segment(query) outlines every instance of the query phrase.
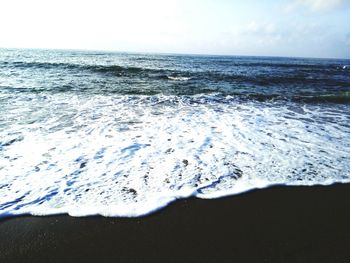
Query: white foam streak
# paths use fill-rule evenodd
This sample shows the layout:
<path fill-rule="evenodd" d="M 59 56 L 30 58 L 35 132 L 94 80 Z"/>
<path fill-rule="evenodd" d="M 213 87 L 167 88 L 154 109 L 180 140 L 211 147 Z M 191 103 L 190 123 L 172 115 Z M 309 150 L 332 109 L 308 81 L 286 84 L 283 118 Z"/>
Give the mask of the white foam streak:
<path fill-rule="evenodd" d="M 176 76 L 177 77 L 173 76 L 168 76 L 166 77 L 170 80 L 179 81 L 186 81 L 191 79 L 190 77 L 186 77 Z"/>

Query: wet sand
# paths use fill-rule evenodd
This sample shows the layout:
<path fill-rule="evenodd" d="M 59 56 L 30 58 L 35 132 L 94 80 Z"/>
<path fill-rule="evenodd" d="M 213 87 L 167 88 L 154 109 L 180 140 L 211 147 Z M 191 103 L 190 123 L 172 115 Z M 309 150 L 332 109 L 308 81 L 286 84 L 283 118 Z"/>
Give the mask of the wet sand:
<path fill-rule="evenodd" d="M 44 217 L 25 216 L 0 220 L 0 262 L 145 262 L 320 262 L 350 262 L 350 183 L 323 187 L 275 187 L 220 199 L 210 200 L 191 199 L 178 201 L 156 213 L 142 218 L 109 218 L 97 217 L 76 218 L 65 215 Z"/>

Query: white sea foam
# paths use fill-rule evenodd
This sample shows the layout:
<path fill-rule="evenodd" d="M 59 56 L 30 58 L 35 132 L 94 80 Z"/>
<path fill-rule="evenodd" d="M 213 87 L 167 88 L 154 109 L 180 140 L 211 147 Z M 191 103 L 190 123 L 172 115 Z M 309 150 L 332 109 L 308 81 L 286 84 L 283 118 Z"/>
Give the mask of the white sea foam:
<path fill-rule="evenodd" d="M 167 76 L 168 79 L 176 81 L 186 81 L 191 79 L 192 78 L 188 77 L 174 76 Z"/>
<path fill-rule="evenodd" d="M 167 97 L 82 95 L 64 93 L 51 95 L 23 94 L 19 97 L 6 95 L 7 104 L 2 101 L 2 116 L 0 122 L 0 212 L 2 216 L 31 213 L 37 215 L 68 213 L 73 216 L 80 216 L 100 214 L 106 216 L 142 216 L 163 207 L 177 199 L 192 196 L 203 198 L 215 198 L 238 193 L 275 184 L 300 185 L 330 184 L 336 182 L 349 182 L 350 176 L 350 117 L 347 105 L 335 105 L 323 108 L 316 105 L 280 104 L 252 102 L 239 103 L 231 98 L 223 98 L 220 102 L 203 96 L 193 97 Z"/>

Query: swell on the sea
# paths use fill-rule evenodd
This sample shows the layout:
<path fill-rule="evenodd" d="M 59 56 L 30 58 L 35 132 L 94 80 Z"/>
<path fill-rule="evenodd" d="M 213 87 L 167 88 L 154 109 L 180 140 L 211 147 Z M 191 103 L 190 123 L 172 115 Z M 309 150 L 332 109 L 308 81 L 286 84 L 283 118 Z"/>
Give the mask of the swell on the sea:
<path fill-rule="evenodd" d="M 204 94 L 219 94 L 225 97 L 230 96 L 244 100 L 254 100 L 263 101 L 280 100 L 305 103 L 331 103 L 346 104 L 350 103 L 349 82 L 349 67 L 334 63 L 313 63 L 301 60 L 292 64 L 288 59 L 284 62 L 272 62 L 261 60 L 229 60 L 220 62 L 218 59 L 213 61 L 217 68 L 208 65 L 201 61 L 199 68 L 191 68 L 191 63 L 179 66 L 161 66 L 157 64 L 134 65 L 129 63 L 125 64 L 94 64 L 60 59 L 55 62 L 35 61 L 0 61 L 0 67 L 5 77 L 0 77 L 0 89 L 15 93 L 40 93 L 44 92 L 55 93 L 69 92 L 80 93 L 92 93 L 98 95 L 114 94 L 125 95 L 165 95 L 190 96 Z"/>

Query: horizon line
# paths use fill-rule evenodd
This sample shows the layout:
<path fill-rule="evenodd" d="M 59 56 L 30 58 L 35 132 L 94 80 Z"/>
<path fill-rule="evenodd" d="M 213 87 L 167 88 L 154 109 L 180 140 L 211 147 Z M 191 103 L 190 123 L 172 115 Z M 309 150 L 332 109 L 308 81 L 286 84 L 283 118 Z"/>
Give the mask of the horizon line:
<path fill-rule="evenodd" d="M 279 58 L 302 59 L 317 59 L 340 60 L 350 60 L 350 58 L 340 57 L 328 57 L 306 56 L 299 56 L 277 55 L 254 55 L 240 54 L 242 55 L 234 54 L 226 54 L 196 53 L 174 52 L 140 51 L 127 51 L 123 50 L 103 49 L 78 48 L 58 48 L 54 47 L 50 48 L 46 47 L 1 47 L 0 45 L 0 49 L 19 50 L 30 50 L 61 51 L 84 52 L 118 53 L 135 54 L 159 55 L 192 56 L 196 56 L 229 57 L 256 57 L 275 58 Z"/>

